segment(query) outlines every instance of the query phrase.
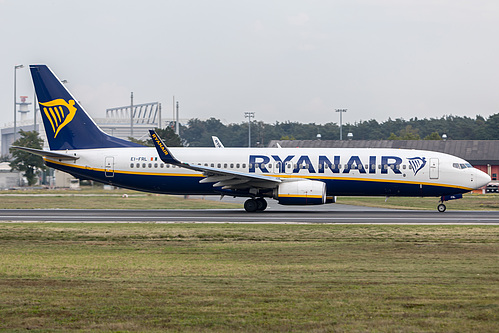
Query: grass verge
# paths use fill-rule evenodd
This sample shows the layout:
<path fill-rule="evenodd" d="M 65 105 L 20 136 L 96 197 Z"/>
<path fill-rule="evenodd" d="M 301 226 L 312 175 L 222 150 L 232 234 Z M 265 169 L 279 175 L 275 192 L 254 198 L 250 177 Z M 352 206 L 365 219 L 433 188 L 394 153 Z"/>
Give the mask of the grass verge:
<path fill-rule="evenodd" d="M 242 209 L 242 204 L 238 204 L 215 200 L 188 199 L 178 196 L 151 194 L 129 190 L 120 189 L 111 191 L 99 189 L 85 188 L 79 191 L 60 190 L 0 191 L 0 209 L 20 209 L 67 208 L 79 209 L 83 207 L 87 209 L 225 209 Z M 400 209 L 410 209 L 435 210 L 438 203 L 438 198 L 425 198 L 415 197 L 411 198 L 391 197 L 385 201 L 385 197 L 345 197 L 339 196 L 338 204 L 344 204 L 373 207 Z M 499 210 L 499 195 L 495 194 L 480 195 L 476 194 L 466 194 L 460 200 L 447 201 L 446 204 L 449 210 Z M 334 211 L 334 204 L 330 207 Z M 123 199 L 123 195 L 128 196 Z"/>
<path fill-rule="evenodd" d="M 384 197 L 338 197 L 338 204 L 346 204 L 371 207 L 402 209 L 431 210 L 435 210 L 438 203 L 439 199 L 434 197 L 427 197 L 423 198 L 419 197 L 390 197 L 387 199 Z M 444 202 L 448 209 L 453 210 L 499 210 L 499 195 L 495 194 L 465 194 L 462 199 L 448 201 Z"/>
<path fill-rule="evenodd" d="M 81 192 L 77 191 L 47 191 L 40 193 L 37 192 L 0 194 L 0 209 L 79 209 L 83 208 L 88 209 L 227 209 L 242 208 L 241 204 L 230 203 L 221 201 L 185 198 L 177 196 L 144 193 L 124 190 L 112 191 Z"/>
<path fill-rule="evenodd" d="M 494 226 L 369 226 L 301 225 L 99 224 L 54 224 L 46 223 L 20 224 L 0 223 L 0 330 L 65 331 L 180 331 L 209 332 L 256 331 L 297 332 L 361 331 L 434 332 L 465 331 L 496 332 L 499 322 L 499 228 Z"/>

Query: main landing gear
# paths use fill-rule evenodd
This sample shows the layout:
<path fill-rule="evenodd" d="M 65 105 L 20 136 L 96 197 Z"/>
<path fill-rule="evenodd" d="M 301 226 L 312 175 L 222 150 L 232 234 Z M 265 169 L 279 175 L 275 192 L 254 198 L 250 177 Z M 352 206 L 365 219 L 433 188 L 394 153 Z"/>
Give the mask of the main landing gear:
<path fill-rule="evenodd" d="M 247 212 L 264 211 L 267 207 L 267 203 L 265 199 L 261 198 L 257 198 L 255 199 L 251 198 L 251 199 L 246 200 L 244 204 L 244 208 Z"/>

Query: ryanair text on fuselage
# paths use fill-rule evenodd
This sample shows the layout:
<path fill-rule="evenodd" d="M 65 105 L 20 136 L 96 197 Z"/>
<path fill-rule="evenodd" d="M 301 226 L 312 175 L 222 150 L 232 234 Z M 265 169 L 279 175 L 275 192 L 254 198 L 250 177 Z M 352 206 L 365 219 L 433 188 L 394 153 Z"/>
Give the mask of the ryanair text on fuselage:
<path fill-rule="evenodd" d="M 262 173 L 270 173 L 266 166 L 273 161 L 279 168 L 279 173 L 291 172 L 292 173 L 298 173 L 302 170 L 308 170 L 309 173 L 324 173 L 327 168 L 334 173 L 348 173 L 352 170 L 356 170 L 360 173 L 365 174 L 375 174 L 379 171 L 382 174 L 387 174 L 391 170 L 396 174 L 403 174 L 400 167 L 403 162 L 403 158 L 396 156 L 370 156 L 363 161 L 360 156 L 356 155 L 350 156 L 347 162 L 342 161 L 342 156 L 336 155 L 331 158 L 323 155 L 318 156 L 317 167 L 317 171 L 308 155 L 301 155 L 296 160 L 295 155 L 289 155 L 284 159 L 277 155 L 249 155 L 249 173 L 256 173 L 258 168 Z M 426 164 L 426 157 L 414 157 L 408 159 L 409 168 L 413 170 L 415 176 Z"/>

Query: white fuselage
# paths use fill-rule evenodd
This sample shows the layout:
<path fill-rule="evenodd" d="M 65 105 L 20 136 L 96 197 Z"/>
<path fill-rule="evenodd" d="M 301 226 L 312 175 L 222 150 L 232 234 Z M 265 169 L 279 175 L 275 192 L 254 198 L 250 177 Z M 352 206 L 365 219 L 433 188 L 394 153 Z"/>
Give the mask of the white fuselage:
<path fill-rule="evenodd" d="M 259 174 L 287 180 L 305 179 L 326 182 L 327 195 L 376 195 L 399 196 L 438 196 L 456 193 L 462 193 L 484 186 L 490 178 L 484 173 L 474 168 L 462 159 L 451 155 L 429 151 L 394 149 L 276 148 L 169 148 L 177 159 L 192 164 L 250 174 Z M 70 150 L 63 153 L 80 157 L 74 161 L 68 161 L 46 158 L 46 162 L 51 166 L 73 174 L 81 178 L 87 178 L 127 188 L 160 193 L 181 194 L 215 194 L 224 193 L 211 184 L 198 183 L 204 177 L 202 173 L 163 163 L 160 159 L 155 148 L 118 148 Z"/>

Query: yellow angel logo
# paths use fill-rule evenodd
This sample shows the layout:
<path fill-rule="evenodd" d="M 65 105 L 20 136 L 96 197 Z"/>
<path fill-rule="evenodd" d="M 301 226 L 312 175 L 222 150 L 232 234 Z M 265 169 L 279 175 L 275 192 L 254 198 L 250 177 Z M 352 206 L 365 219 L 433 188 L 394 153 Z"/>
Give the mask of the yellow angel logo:
<path fill-rule="evenodd" d="M 54 134 L 54 138 L 56 138 L 60 130 L 65 126 L 72 121 L 77 111 L 74 100 L 70 100 L 67 102 L 62 99 L 58 99 L 43 103 L 38 103 L 43 106 L 43 111 L 45 115 L 49 121 L 52 127 Z"/>

